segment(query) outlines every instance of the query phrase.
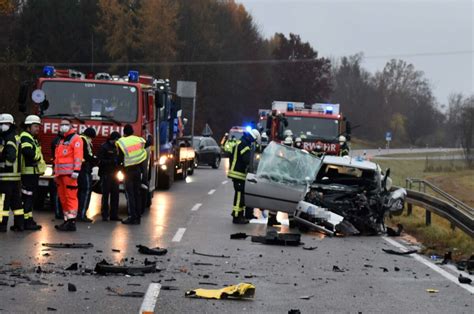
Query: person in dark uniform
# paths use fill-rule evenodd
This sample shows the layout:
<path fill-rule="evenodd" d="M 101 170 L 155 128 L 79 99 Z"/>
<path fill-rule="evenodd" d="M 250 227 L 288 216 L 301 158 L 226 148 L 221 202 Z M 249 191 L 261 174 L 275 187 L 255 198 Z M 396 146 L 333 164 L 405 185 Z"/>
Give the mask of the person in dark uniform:
<path fill-rule="evenodd" d="M 101 208 L 102 220 L 105 221 L 109 220 L 114 221 L 122 221 L 118 216 L 119 194 L 119 181 L 117 177 L 118 167 L 118 153 L 116 143 L 120 136 L 119 132 L 112 132 L 105 143 L 101 145 L 98 155 L 99 165 L 99 175 L 101 179 L 101 187 L 102 195 Z"/>
<path fill-rule="evenodd" d="M 78 221 L 87 222 L 92 222 L 92 219 L 87 217 L 87 210 L 89 206 L 92 190 L 92 169 L 97 160 L 97 158 L 93 152 L 92 140 L 96 137 L 96 132 L 94 128 L 90 127 L 86 129 L 80 136 L 83 142 L 83 160 L 78 180 L 78 194 L 79 206 Z"/>

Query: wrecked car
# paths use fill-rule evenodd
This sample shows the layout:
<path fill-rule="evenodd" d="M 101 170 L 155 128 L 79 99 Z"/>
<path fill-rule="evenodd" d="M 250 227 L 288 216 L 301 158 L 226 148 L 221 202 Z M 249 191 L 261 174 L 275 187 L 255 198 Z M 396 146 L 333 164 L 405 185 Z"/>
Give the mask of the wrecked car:
<path fill-rule="evenodd" d="M 271 142 L 263 153 L 256 172 L 247 174 L 245 192 L 246 206 L 274 211 L 280 211 L 295 215 L 295 222 L 299 228 L 304 230 L 310 228 L 332 235 L 336 233 L 347 235 L 356 234 L 377 234 L 384 231 L 384 217 L 389 213 L 399 213 L 403 210 L 406 192 L 403 188 L 391 192 L 392 182 L 389 177 L 390 169 L 384 174 L 378 164 L 361 158 L 330 156 L 319 158 L 305 151 Z"/>

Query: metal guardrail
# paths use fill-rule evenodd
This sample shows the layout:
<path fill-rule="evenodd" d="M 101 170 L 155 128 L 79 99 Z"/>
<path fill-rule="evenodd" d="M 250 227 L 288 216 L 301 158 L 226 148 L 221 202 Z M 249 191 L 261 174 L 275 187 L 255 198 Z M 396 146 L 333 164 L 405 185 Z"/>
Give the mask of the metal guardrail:
<path fill-rule="evenodd" d="M 411 214 L 413 205 L 425 208 L 426 212 L 425 221 L 427 226 L 431 224 L 431 212 L 432 212 L 450 221 L 452 228 L 458 227 L 469 235 L 474 238 L 474 209 L 439 188 L 426 180 L 411 178 L 407 178 L 406 183 L 407 195 L 406 200 L 408 204 L 408 215 Z M 437 196 L 426 194 L 426 189 L 427 187 L 437 194 Z M 418 184 L 418 191 L 412 189 L 414 184 Z M 442 199 L 436 196 L 444 198 Z"/>

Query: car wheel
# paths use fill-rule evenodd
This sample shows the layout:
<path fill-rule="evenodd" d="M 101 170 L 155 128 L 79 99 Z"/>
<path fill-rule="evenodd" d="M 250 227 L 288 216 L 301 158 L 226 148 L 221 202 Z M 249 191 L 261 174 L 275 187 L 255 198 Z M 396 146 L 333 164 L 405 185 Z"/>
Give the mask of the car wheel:
<path fill-rule="evenodd" d="M 213 165 L 212 163 L 212 167 L 213 169 L 217 169 L 219 168 L 221 159 L 220 156 L 216 156 Z"/>

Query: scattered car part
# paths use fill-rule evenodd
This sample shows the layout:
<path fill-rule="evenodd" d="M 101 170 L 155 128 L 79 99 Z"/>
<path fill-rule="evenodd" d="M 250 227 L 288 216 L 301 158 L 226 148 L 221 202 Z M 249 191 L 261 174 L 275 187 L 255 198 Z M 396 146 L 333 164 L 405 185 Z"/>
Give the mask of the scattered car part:
<path fill-rule="evenodd" d="M 44 246 L 52 248 L 92 248 L 94 244 L 90 243 L 43 243 L 42 246 Z"/>
<path fill-rule="evenodd" d="M 426 292 L 431 293 L 437 293 L 440 291 L 436 289 L 428 288 L 430 289 L 426 289 Z"/>
<path fill-rule="evenodd" d="M 230 256 L 220 255 L 216 255 L 203 253 L 197 252 L 197 251 L 193 249 L 193 254 L 202 256 L 218 258 L 230 258 Z"/>
<path fill-rule="evenodd" d="M 389 249 L 382 249 L 385 253 L 395 255 L 408 255 L 412 254 L 417 253 L 419 252 L 416 250 L 412 250 L 404 252 L 396 251 Z"/>
<path fill-rule="evenodd" d="M 115 289 L 110 287 L 107 287 L 106 290 L 115 294 L 112 295 L 123 297 L 129 297 L 140 298 L 144 297 L 145 293 L 141 292 L 123 292 L 119 289 Z"/>
<path fill-rule="evenodd" d="M 161 256 L 167 254 L 167 249 L 160 248 L 158 247 L 154 248 L 150 248 L 146 246 L 140 245 L 136 245 L 137 248 L 139 253 L 147 255 L 154 255 Z"/>
<path fill-rule="evenodd" d="M 251 238 L 252 242 L 256 242 L 264 244 L 274 245 L 293 246 L 297 246 L 301 244 L 300 239 L 302 234 L 296 233 L 279 233 L 275 230 L 268 230 L 266 236 L 252 236 Z"/>
<path fill-rule="evenodd" d="M 245 239 L 250 235 L 248 235 L 245 233 L 235 233 L 230 235 L 230 239 Z"/>
<path fill-rule="evenodd" d="M 68 267 L 64 270 L 73 271 L 79 270 L 78 269 L 78 263 L 74 263 L 72 264 Z"/>
<path fill-rule="evenodd" d="M 71 292 L 76 292 L 77 290 L 76 286 L 74 284 L 70 283 L 68 283 L 68 291 Z"/>
<path fill-rule="evenodd" d="M 96 264 L 95 272 L 99 274 L 104 275 L 108 273 L 119 274 L 135 275 L 145 273 L 151 273 L 156 271 L 156 262 L 150 262 L 146 259 L 143 266 L 124 266 L 109 264 L 105 259 L 100 262 Z"/>
<path fill-rule="evenodd" d="M 403 225 L 401 224 L 397 224 L 397 230 L 395 230 L 389 227 L 386 227 L 386 230 L 387 236 L 392 237 L 400 236 L 402 231 L 403 231 Z"/>
<path fill-rule="evenodd" d="M 333 265 L 333 267 L 332 271 L 335 272 L 345 272 L 345 270 L 341 269 L 336 265 Z"/>
<path fill-rule="evenodd" d="M 313 250 L 317 249 L 317 247 L 303 247 L 303 250 Z"/>
<path fill-rule="evenodd" d="M 112 252 L 120 253 L 121 251 L 118 249 L 112 249 Z"/>
<path fill-rule="evenodd" d="M 458 281 L 463 284 L 468 284 L 469 286 L 472 282 L 472 279 L 471 279 L 467 277 L 462 276 L 462 274 L 459 274 Z"/>
<path fill-rule="evenodd" d="M 303 296 L 299 297 L 299 299 L 308 300 L 309 300 L 313 297 L 315 296 L 313 295 L 309 295 L 307 296 Z"/>
<path fill-rule="evenodd" d="M 452 253 L 453 252 L 449 251 L 445 253 L 444 255 L 443 262 L 442 260 L 441 264 L 448 264 L 448 262 L 452 261 Z"/>
<path fill-rule="evenodd" d="M 186 297 L 194 297 L 210 299 L 249 299 L 254 297 L 256 288 L 255 286 L 249 283 L 239 283 L 241 284 L 229 286 L 221 289 L 198 289 L 187 291 L 185 294 Z"/>

